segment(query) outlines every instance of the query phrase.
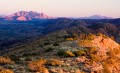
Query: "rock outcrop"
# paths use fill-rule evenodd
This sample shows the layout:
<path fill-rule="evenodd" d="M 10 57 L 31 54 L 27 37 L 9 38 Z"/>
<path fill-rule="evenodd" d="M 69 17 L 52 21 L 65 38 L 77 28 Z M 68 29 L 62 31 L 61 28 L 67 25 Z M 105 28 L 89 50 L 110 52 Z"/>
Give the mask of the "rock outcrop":
<path fill-rule="evenodd" d="M 48 19 L 52 18 L 48 16 L 43 13 L 39 13 L 32 11 L 29 12 L 25 11 L 21 11 L 17 12 L 8 16 L 5 17 L 5 20 L 14 20 L 25 21 L 35 19 Z"/>

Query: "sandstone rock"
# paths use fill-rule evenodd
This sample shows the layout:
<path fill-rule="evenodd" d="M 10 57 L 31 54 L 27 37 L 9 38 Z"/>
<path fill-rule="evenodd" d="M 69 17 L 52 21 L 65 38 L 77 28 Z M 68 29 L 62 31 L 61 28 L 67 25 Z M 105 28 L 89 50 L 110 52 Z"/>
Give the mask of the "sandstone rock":
<path fill-rule="evenodd" d="M 50 69 L 50 72 L 57 73 L 57 71 L 54 67 L 53 69 Z"/>
<path fill-rule="evenodd" d="M 60 68 L 57 73 L 64 73 L 62 68 Z"/>
<path fill-rule="evenodd" d="M 85 62 L 86 58 L 87 57 L 79 57 L 75 59 L 77 60 L 75 61 L 80 62 Z"/>
<path fill-rule="evenodd" d="M 78 69 L 74 72 L 76 73 L 80 73 L 82 72 Z"/>
<path fill-rule="evenodd" d="M 72 69 L 69 71 L 72 73 L 76 72 Z"/>
<path fill-rule="evenodd" d="M 49 73 L 48 69 L 47 68 L 42 72 L 45 73 Z"/>

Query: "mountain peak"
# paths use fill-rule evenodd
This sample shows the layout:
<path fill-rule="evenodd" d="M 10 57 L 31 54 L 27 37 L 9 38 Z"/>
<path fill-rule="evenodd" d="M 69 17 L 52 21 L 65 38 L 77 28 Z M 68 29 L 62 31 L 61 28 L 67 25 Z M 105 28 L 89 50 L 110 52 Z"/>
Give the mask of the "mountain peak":
<path fill-rule="evenodd" d="M 9 20 L 14 20 L 25 21 L 35 19 L 47 19 L 52 18 L 48 16 L 43 13 L 39 13 L 35 11 L 28 11 L 30 12 L 24 11 L 20 11 L 15 13 L 14 13 L 6 17 L 5 19 L 7 20 L 11 19 Z"/>

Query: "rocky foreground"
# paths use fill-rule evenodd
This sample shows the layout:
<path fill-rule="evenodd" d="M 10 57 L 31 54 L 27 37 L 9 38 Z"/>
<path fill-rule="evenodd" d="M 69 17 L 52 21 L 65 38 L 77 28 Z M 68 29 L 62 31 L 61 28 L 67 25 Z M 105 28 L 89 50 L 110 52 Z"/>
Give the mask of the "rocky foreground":
<path fill-rule="evenodd" d="M 0 73 L 120 73 L 120 45 L 117 43 L 112 39 L 106 36 L 101 34 L 97 35 L 93 35 L 91 34 L 87 36 L 83 36 L 75 38 L 67 38 L 66 41 L 60 43 L 53 46 L 52 44 L 46 46 L 43 48 L 47 48 L 42 53 L 42 55 L 34 55 L 28 56 L 30 55 L 20 56 L 11 56 L 8 58 L 4 57 L 0 57 L 0 65 L 1 63 Z M 50 47 L 54 47 L 54 49 L 52 48 Z"/>

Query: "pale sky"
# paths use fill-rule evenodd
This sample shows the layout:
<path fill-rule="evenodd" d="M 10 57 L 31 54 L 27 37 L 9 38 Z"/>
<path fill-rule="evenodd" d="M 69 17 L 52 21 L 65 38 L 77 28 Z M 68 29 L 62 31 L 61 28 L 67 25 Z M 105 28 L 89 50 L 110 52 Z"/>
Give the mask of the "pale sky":
<path fill-rule="evenodd" d="M 80 17 L 89 16 L 97 14 L 102 15 L 113 17 L 120 17 L 120 0 L 0 0 L 0 15 L 7 15 L 11 14 L 15 12 L 22 11 L 33 11 L 42 12 L 50 16 L 57 17 Z"/>

